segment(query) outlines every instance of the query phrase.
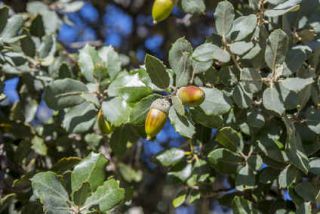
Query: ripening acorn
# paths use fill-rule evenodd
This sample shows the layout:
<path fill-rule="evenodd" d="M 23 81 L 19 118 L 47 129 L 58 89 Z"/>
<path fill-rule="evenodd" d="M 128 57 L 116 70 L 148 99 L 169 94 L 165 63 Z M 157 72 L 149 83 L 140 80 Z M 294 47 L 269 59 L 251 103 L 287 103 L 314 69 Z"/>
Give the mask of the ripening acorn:
<path fill-rule="evenodd" d="M 155 0 L 153 4 L 152 13 L 153 20 L 155 24 L 164 20 L 170 15 L 175 5 L 176 1 L 177 0 Z"/>
<path fill-rule="evenodd" d="M 168 114 L 170 107 L 170 103 L 168 100 L 164 99 L 156 99 L 151 105 L 145 121 L 145 130 L 147 137 L 148 141 L 149 140 L 156 136 L 161 130 L 165 124 L 168 116 Z"/>
<path fill-rule="evenodd" d="M 205 97 L 205 93 L 201 88 L 194 86 L 185 86 L 187 87 L 182 87 L 177 91 L 177 95 L 181 101 L 183 105 L 194 107 L 199 105 L 204 101 Z"/>
<path fill-rule="evenodd" d="M 112 127 L 111 125 L 104 117 L 102 110 L 101 109 L 98 113 L 98 126 L 101 132 L 101 133 L 106 134 L 110 134 L 112 131 Z"/>

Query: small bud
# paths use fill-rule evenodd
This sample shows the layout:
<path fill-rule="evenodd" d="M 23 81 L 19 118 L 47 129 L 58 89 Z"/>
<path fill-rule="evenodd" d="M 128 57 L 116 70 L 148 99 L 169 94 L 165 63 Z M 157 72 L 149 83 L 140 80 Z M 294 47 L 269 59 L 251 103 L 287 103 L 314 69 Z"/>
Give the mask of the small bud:
<path fill-rule="evenodd" d="M 157 99 L 152 103 L 149 111 L 146 118 L 145 123 L 145 130 L 147 135 L 147 139 L 149 140 L 156 136 L 161 130 L 165 124 L 166 121 L 168 116 L 168 112 L 170 108 L 170 103 L 168 100 L 164 99 Z"/>
<path fill-rule="evenodd" d="M 152 12 L 152 16 L 155 24 L 164 20 L 170 15 L 173 9 L 176 2 L 176 0 L 155 0 L 153 5 Z"/>
<path fill-rule="evenodd" d="M 98 114 L 98 126 L 102 134 L 110 134 L 112 131 L 112 127 L 110 123 L 108 122 L 110 121 L 105 120 L 102 110 L 100 110 Z"/>
<path fill-rule="evenodd" d="M 195 86 L 185 86 L 187 87 L 182 87 L 178 90 L 177 95 L 181 101 L 182 103 L 182 104 L 193 107 L 200 105 L 204 100 L 205 99 L 205 95 L 204 91 L 200 88 Z"/>

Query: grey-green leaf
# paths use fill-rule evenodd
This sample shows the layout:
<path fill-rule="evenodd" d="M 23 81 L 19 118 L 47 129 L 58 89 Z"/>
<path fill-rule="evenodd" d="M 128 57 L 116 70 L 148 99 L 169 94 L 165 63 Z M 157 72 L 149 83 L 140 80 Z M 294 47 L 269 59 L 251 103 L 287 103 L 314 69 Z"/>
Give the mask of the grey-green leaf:
<path fill-rule="evenodd" d="M 273 86 L 266 89 L 265 90 L 263 94 L 263 104 L 265 108 L 278 114 L 281 115 L 285 112 L 284 104 L 277 89 Z"/>
<path fill-rule="evenodd" d="M 70 205 L 70 201 L 67 192 L 58 179 L 55 173 L 49 171 L 47 172 L 42 172 L 35 175 L 31 180 L 34 195 L 40 200 L 44 207 L 44 211 L 49 214 L 70 214 L 71 212 Z"/>
<path fill-rule="evenodd" d="M 173 71 L 176 76 L 176 86 L 182 86 L 187 85 L 190 79 L 192 70 L 192 63 L 190 59 L 190 56 L 193 50 L 192 45 L 184 38 L 180 38 L 173 44 L 169 52 L 169 63 Z"/>
<path fill-rule="evenodd" d="M 66 113 L 64 117 L 63 123 L 63 127 L 70 133 L 81 133 L 89 131 L 96 121 L 97 111 L 96 107 L 91 103 L 87 102 L 85 102 L 69 109 Z"/>
<path fill-rule="evenodd" d="M 71 187 L 73 195 L 73 197 L 76 197 L 75 192 L 79 191 L 81 187 L 87 183 L 89 184 L 91 191 L 95 191 L 103 182 L 105 180 L 106 176 L 105 168 L 108 161 L 107 160 L 102 154 L 94 153 L 90 153 L 89 155 L 78 164 L 75 167 L 71 175 Z"/>
<path fill-rule="evenodd" d="M 120 126 L 125 123 L 128 122 L 130 114 L 130 108 L 127 103 L 127 102 L 123 100 L 119 97 L 117 97 L 102 103 L 102 107 L 104 115 L 105 118 L 113 125 L 117 127 Z"/>
<path fill-rule="evenodd" d="M 53 81 L 45 90 L 44 98 L 46 102 L 49 107 L 55 110 L 60 110 L 64 108 L 71 107 L 82 103 L 84 100 L 81 96 L 81 94 L 88 92 L 86 85 L 79 81 L 67 78 L 66 79 L 58 80 Z"/>
<path fill-rule="evenodd" d="M 104 212 L 108 211 L 112 209 L 124 201 L 125 197 L 125 191 L 124 189 L 119 187 L 119 182 L 113 179 L 109 180 L 105 181 L 103 185 L 99 186 L 97 190 L 86 200 L 84 206 L 81 208 L 84 210 L 89 210 L 94 206 L 98 206 L 100 210 L 100 211 Z"/>
<path fill-rule="evenodd" d="M 174 108 L 175 107 L 171 107 L 169 111 L 169 116 L 171 124 L 172 124 L 177 132 L 181 135 L 188 138 L 192 138 L 192 137 L 195 133 L 195 128 L 192 121 L 188 118 L 189 117 L 179 115 Z"/>
<path fill-rule="evenodd" d="M 171 148 L 156 156 L 156 158 L 161 164 L 161 165 L 166 167 L 173 166 L 179 162 L 184 158 L 184 150 L 183 150 L 176 148 Z"/>
<path fill-rule="evenodd" d="M 227 149 L 223 148 L 219 148 L 219 149 L 214 150 L 208 154 L 208 159 L 210 164 L 219 171 L 223 173 L 235 173 L 243 160 L 241 156 Z"/>
<path fill-rule="evenodd" d="M 227 33 L 231 30 L 232 24 L 235 16 L 234 11 L 233 5 L 230 2 L 226 1 L 221 1 L 217 6 L 214 15 L 215 21 L 215 25 L 217 32 L 220 36 L 225 37 Z"/>
<path fill-rule="evenodd" d="M 186 13 L 197 14 L 201 14 L 205 12 L 206 6 L 203 0 L 182 0 L 181 4 L 182 8 Z"/>
<path fill-rule="evenodd" d="M 145 58 L 146 71 L 147 71 L 153 83 L 160 88 L 164 89 L 168 88 L 170 83 L 170 79 L 165 67 L 165 66 L 162 61 L 161 61 L 155 57 L 151 56 L 152 55 L 147 54 Z"/>
<path fill-rule="evenodd" d="M 192 56 L 192 57 L 194 60 L 202 62 L 206 62 L 214 59 L 225 63 L 230 61 L 230 54 L 226 51 L 213 44 L 209 43 L 204 43 L 196 48 L 193 53 Z"/>
<path fill-rule="evenodd" d="M 223 92 L 215 88 L 202 88 L 206 94 L 204 102 L 200 105 L 201 108 L 208 116 L 213 115 L 220 115 L 228 112 L 231 108 L 230 102 L 227 97 L 223 94 Z"/>
<path fill-rule="evenodd" d="M 288 50 L 289 39 L 286 33 L 280 29 L 277 29 L 272 32 L 269 37 L 267 41 L 267 45 L 265 53 L 265 60 L 267 64 L 272 71 L 275 71 L 277 67 L 281 65 L 285 62 L 287 50 Z"/>
<path fill-rule="evenodd" d="M 244 39 L 248 37 L 249 35 L 253 33 L 257 25 L 257 16 L 253 14 L 246 16 L 242 16 L 234 20 L 232 28 L 228 35 L 231 39 L 235 41 L 239 41 Z"/>
<path fill-rule="evenodd" d="M 236 131 L 230 127 L 225 127 L 220 130 L 219 130 L 217 135 L 215 139 L 217 142 L 226 148 L 230 150 L 235 152 L 238 151 L 242 151 L 244 144 L 243 146 L 243 142 L 241 134 Z"/>

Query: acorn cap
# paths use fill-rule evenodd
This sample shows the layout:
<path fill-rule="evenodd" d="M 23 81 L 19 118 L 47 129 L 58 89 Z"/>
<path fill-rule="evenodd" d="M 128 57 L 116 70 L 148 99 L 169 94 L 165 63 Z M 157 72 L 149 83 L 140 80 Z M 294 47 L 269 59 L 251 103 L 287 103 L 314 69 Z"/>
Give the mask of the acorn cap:
<path fill-rule="evenodd" d="M 166 99 L 158 99 L 156 100 L 151 104 L 150 109 L 157 109 L 163 112 L 168 113 L 171 105 L 169 101 Z"/>

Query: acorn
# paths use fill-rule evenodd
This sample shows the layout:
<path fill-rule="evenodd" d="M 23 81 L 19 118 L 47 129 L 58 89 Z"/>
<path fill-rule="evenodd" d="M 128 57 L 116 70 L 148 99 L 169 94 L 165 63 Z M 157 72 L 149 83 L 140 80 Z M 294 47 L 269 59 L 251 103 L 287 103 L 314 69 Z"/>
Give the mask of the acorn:
<path fill-rule="evenodd" d="M 152 16 L 155 24 L 164 20 L 170 15 L 175 5 L 176 1 L 177 0 L 155 0 L 153 4 L 152 12 Z"/>
<path fill-rule="evenodd" d="M 98 113 L 98 126 L 102 134 L 110 134 L 112 131 L 112 127 L 111 125 L 104 117 L 102 110 L 101 109 Z"/>
<path fill-rule="evenodd" d="M 167 119 L 169 110 L 171 105 L 169 101 L 166 99 L 156 99 L 151 105 L 145 121 L 145 131 L 147 136 L 147 140 L 150 140 L 158 134 L 161 130 L 165 124 Z"/>
<path fill-rule="evenodd" d="M 187 87 L 182 87 L 177 91 L 177 95 L 181 101 L 183 105 L 194 107 L 199 105 L 204 101 L 205 97 L 205 93 L 201 88 L 194 86 L 185 86 Z"/>

